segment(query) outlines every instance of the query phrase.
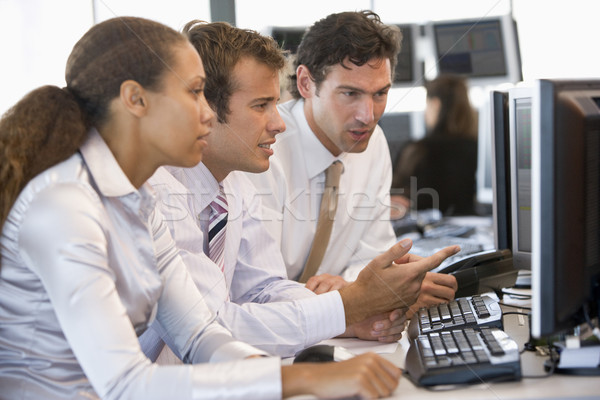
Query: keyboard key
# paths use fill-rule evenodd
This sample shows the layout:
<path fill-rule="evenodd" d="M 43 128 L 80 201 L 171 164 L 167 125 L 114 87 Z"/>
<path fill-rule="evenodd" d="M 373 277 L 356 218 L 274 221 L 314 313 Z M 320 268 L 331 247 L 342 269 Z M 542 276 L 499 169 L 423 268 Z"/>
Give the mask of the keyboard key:
<path fill-rule="evenodd" d="M 449 321 L 452 319 L 450 311 L 448 308 L 447 304 L 440 304 L 439 307 L 439 311 L 441 318 L 442 321 L 444 322 Z"/>

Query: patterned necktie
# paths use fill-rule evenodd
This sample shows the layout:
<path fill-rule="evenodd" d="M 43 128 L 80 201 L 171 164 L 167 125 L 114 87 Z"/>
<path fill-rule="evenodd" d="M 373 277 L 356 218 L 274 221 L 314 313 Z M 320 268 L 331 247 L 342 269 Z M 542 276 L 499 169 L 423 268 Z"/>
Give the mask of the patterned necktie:
<path fill-rule="evenodd" d="M 333 222 L 337 207 L 339 184 L 340 177 L 343 170 L 343 164 L 338 160 L 331 164 L 325 172 L 326 176 L 325 187 L 321 201 L 320 210 L 315 234 L 309 255 L 302 273 L 298 281 L 304 283 L 317 272 L 325 253 L 331 234 Z"/>
<path fill-rule="evenodd" d="M 209 258 L 215 262 L 224 272 L 224 253 L 227 216 L 228 211 L 226 197 L 224 193 L 222 185 L 220 185 L 218 194 L 215 200 L 210 203 L 211 212 L 209 219 L 208 248 L 209 246 Z"/>

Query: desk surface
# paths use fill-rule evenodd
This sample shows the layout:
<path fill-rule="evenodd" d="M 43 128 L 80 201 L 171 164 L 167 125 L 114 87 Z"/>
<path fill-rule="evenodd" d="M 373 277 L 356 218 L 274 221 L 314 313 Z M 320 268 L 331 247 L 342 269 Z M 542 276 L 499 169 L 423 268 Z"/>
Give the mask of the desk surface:
<path fill-rule="evenodd" d="M 545 378 L 524 378 L 520 381 L 499 383 L 471 385 L 463 388 L 444 391 L 437 391 L 417 387 L 406 377 L 402 378 L 399 385 L 392 398 L 403 399 L 434 399 L 438 398 L 446 400 L 458 399 L 462 400 L 475 399 L 491 399 L 495 400 L 522 399 L 600 399 L 600 377 L 587 377 L 555 374 Z M 504 329 L 519 345 L 520 350 L 529 338 L 528 320 L 526 316 L 507 314 L 504 318 Z M 523 352 L 521 356 L 521 367 L 523 376 L 542 376 L 546 374 L 543 367 L 547 357 L 538 356 L 533 352 Z M 400 345 L 394 354 L 382 355 L 403 369 L 406 352 L 409 346 L 406 336 L 400 341 Z M 525 306 L 524 302 L 511 301 L 505 296 L 504 302 Z M 504 312 L 519 311 L 519 309 L 511 307 L 503 307 Z"/>
<path fill-rule="evenodd" d="M 457 389 L 442 391 L 436 391 L 415 386 L 408 378 L 402 377 L 398 387 L 390 399 L 411 400 L 415 399 L 472 400 L 547 399 L 600 399 L 600 377 L 572 376 L 557 374 L 541 378 L 527 378 L 527 376 L 545 376 L 544 363 L 548 357 L 539 356 L 534 352 L 523 352 L 521 356 L 521 367 L 523 379 L 516 382 L 510 382 L 470 385 Z M 529 339 L 529 329 L 527 316 L 513 314 L 509 312 L 527 312 L 529 311 L 513 307 L 503 306 L 504 316 L 504 330 L 518 343 L 520 350 Z M 395 352 L 381 355 L 402 368 L 410 342 L 404 334 Z M 505 295 L 502 302 L 515 306 L 529 307 L 530 300 L 514 300 Z M 347 339 L 332 339 L 325 342 L 329 344 L 335 344 L 337 340 L 342 346 Z M 315 399 L 311 396 L 296 396 L 295 400 Z M 510 289 L 521 294 L 529 293 L 529 290 Z"/>

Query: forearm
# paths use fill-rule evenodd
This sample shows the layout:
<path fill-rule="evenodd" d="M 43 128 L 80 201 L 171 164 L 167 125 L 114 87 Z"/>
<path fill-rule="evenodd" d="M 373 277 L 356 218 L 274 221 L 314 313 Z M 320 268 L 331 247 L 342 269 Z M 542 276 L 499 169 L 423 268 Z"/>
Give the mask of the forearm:
<path fill-rule="evenodd" d="M 292 356 L 301 349 L 318 342 L 341 334 L 345 328 L 344 307 L 338 292 L 323 294 L 293 301 L 268 303 L 263 304 L 251 303 L 240 305 L 231 302 L 225 303 L 218 313 L 219 322 L 233 333 L 235 337 L 270 353 L 282 356 Z"/>

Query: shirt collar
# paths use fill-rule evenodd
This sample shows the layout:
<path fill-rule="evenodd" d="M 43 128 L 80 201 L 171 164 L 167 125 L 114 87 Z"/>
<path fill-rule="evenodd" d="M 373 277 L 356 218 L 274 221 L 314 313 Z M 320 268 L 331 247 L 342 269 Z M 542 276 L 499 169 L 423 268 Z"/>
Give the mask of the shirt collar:
<path fill-rule="evenodd" d="M 301 148 L 304 153 L 305 166 L 309 179 L 312 179 L 327 169 L 334 161 L 339 160 L 343 163 L 346 153 L 342 153 L 337 158 L 321 143 L 310 127 L 306 118 L 304 111 L 304 101 L 303 99 L 296 102 L 291 111 L 298 124 L 299 138 L 301 144 Z"/>
<path fill-rule="evenodd" d="M 119 197 L 138 192 L 124 173 L 108 146 L 95 128 L 91 128 L 86 140 L 80 148 L 80 152 L 100 192 L 107 197 Z"/>
<path fill-rule="evenodd" d="M 193 193 L 194 199 L 201 210 L 205 209 L 216 198 L 219 191 L 219 184 L 212 174 L 203 163 L 200 163 L 192 168 L 165 167 L 174 177 Z"/>

